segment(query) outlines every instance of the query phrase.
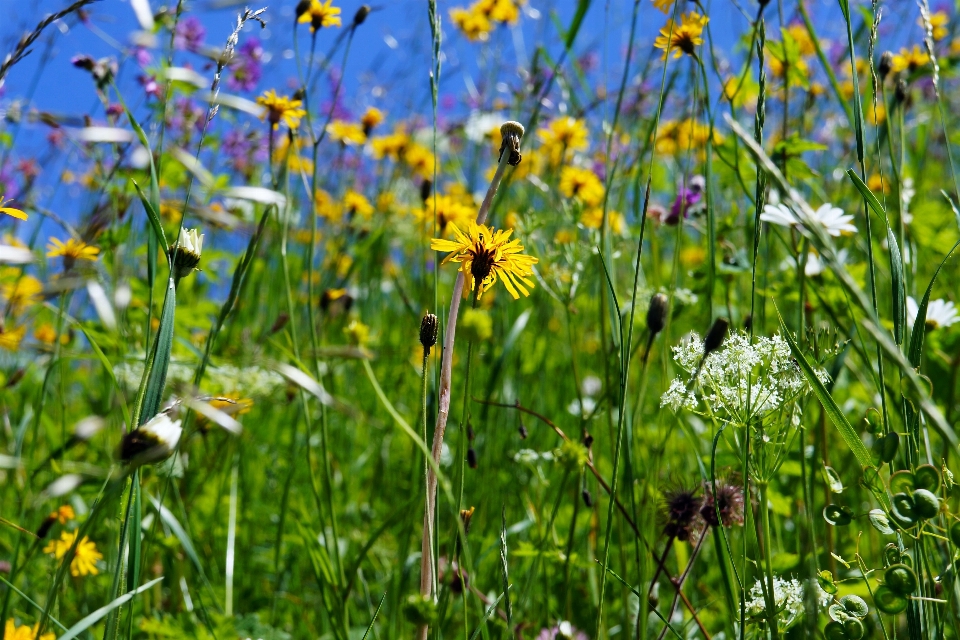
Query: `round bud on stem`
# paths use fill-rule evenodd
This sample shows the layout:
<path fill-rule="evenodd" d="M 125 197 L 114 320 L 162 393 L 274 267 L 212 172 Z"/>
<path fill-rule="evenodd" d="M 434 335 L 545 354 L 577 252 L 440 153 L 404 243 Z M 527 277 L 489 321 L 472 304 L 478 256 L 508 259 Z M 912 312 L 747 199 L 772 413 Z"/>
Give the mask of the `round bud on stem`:
<path fill-rule="evenodd" d="M 902 104 L 906 101 L 908 93 L 907 84 L 905 80 L 901 78 L 901 79 L 897 81 L 895 92 L 895 100 L 897 104 Z"/>
<path fill-rule="evenodd" d="M 893 64 L 893 53 L 889 51 L 884 51 L 881 56 L 878 66 L 878 71 L 882 80 L 885 80 L 891 71 Z"/>
<path fill-rule="evenodd" d="M 520 146 L 520 142 L 525 132 L 523 125 L 515 121 L 507 121 L 501 125 L 502 143 L 500 149 L 500 154 L 499 158 L 502 158 L 504 151 L 509 151 L 508 163 L 514 166 L 518 165 L 521 161 Z"/>
<path fill-rule="evenodd" d="M 195 229 L 188 229 L 184 228 L 174 246 L 169 248 L 169 254 L 173 264 L 174 273 L 177 279 L 185 277 L 198 267 L 201 258 L 203 241 L 204 236 Z"/>
<path fill-rule="evenodd" d="M 716 319 L 707 334 L 704 340 L 703 346 L 704 358 L 721 346 L 726 336 L 729 324 L 728 320 L 722 317 Z"/>
<path fill-rule="evenodd" d="M 419 335 L 420 342 L 424 349 L 424 356 L 429 355 L 431 348 L 436 344 L 438 337 L 438 330 L 439 326 L 437 316 L 433 314 L 427 314 L 422 318 Z"/>
<path fill-rule="evenodd" d="M 371 11 L 371 7 L 365 4 L 360 6 L 356 12 L 353 19 L 353 26 L 359 26 L 364 22 Z"/>
<path fill-rule="evenodd" d="M 668 312 L 668 297 L 662 293 L 657 293 L 651 299 L 647 314 L 647 326 L 652 338 L 657 335 L 664 329 Z"/>

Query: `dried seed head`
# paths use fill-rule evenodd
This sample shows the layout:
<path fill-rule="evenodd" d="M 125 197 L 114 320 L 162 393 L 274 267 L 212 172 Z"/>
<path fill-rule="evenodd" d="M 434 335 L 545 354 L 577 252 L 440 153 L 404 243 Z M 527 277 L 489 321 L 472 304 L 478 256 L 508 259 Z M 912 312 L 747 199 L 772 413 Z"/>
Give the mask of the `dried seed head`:
<path fill-rule="evenodd" d="M 717 349 L 721 346 L 726 336 L 729 324 L 728 320 L 722 317 L 716 319 L 707 334 L 704 340 L 703 347 L 704 356 L 708 355 Z"/>
<path fill-rule="evenodd" d="M 720 525 L 727 526 L 742 525 L 744 520 L 744 497 L 742 488 L 727 481 L 718 481 L 715 499 L 712 482 L 704 482 L 705 494 L 700 511 L 701 516 L 708 525 L 716 527 Z"/>
<path fill-rule="evenodd" d="M 891 51 L 884 51 L 881 56 L 878 66 L 878 69 L 881 79 L 886 79 L 892 69 L 893 63 L 893 55 Z"/>
<path fill-rule="evenodd" d="M 667 296 L 661 293 L 657 293 L 651 299 L 647 314 L 647 326 L 652 336 L 655 336 L 664 329 L 667 317 L 668 309 L 668 300 Z"/>
<path fill-rule="evenodd" d="M 476 469 L 478 465 L 476 452 L 474 448 L 470 447 L 467 452 L 467 463 L 471 469 Z"/>
<path fill-rule="evenodd" d="M 422 202 L 426 203 L 430 196 L 431 196 L 433 183 L 430 179 L 425 179 L 421 182 L 420 189 L 420 197 Z"/>
<path fill-rule="evenodd" d="M 699 531 L 701 524 L 701 513 L 702 501 L 695 488 L 689 489 L 682 486 L 678 486 L 665 493 L 662 509 L 666 522 L 664 531 L 666 535 L 682 540 L 686 540 Z"/>
<path fill-rule="evenodd" d="M 431 348 L 437 343 L 438 333 L 438 319 L 436 315 L 432 314 L 426 314 L 421 321 L 419 336 L 420 342 L 424 349 L 424 354 L 429 355 Z"/>
<path fill-rule="evenodd" d="M 514 166 L 518 165 L 521 161 L 522 157 L 520 153 L 520 142 L 525 131 L 523 126 L 519 122 L 513 121 L 506 121 L 501 127 L 502 142 L 499 153 L 500 153 L 498 161 L 502 158 L 504 151 L 509 151 L 508 163 Z"/>
<path fill-rule="evenodd" d="M 593 505 L 593 501 L 591 493 L 588 489 L 582 489 L 582 498 L 586 507 L 590 509 Z"/>

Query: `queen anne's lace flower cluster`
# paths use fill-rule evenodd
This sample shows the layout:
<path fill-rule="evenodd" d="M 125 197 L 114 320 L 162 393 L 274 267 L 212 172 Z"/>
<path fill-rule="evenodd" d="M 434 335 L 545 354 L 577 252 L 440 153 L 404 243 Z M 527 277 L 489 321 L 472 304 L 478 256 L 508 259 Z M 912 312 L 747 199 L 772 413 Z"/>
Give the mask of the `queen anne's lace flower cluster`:
<path fill-rule="evenodd" d="M 791 402 L 810 389 L 809 385 L 792 357 L 789 345 L 779 333 L 771 337 L 757 337 L 752 341 L 745 332 L 734 332 L 724 343 L 722 347 L 708 355 L 702 365 L 703 341 L 697 333 L 691 333 L 673 348 L 674 359 L 682 369 L 698 376 L 696 381 L 685 381 L 677 377 L 661 398 L 661 406 L 668 406 L 675 410 L 686 409 L 696 411 L 700 397 L 719 418 L 726 418 L 742 424 L 755 420 L 762 420 L 770 414 L 786 409 Z M 822 379 L 826 378 L 826 372 L 817 372 Z"/>
<path fill-rule="evenodd" d="M 780 630 L 785 630 L 798 621 L 804 612 L 804 586 L 797 580 L 775 576 L 773 586 L 774 600 L 778 614 L 778 622 Z M 750 598 L 745 605 L 747 616 L 753 619 L 761 619 L 766 618 L 766 604 L 763 594 L 763 588 L 759 579 L 749 591 Z M 821 608 L 826 607 L 832 599 L 819 585 L 815 580 L 807 582 L 816 590 L 817 605 Z"/>

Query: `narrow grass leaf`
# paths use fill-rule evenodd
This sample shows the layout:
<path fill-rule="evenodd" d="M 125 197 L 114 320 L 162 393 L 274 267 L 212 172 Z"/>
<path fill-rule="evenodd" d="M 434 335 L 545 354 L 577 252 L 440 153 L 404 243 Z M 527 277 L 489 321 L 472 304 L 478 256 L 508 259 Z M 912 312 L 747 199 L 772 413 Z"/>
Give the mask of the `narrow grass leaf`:
<path fill-rule="evenodd" d="M 135 596 L 149 589 L 156 584 L 163 580 L 163 575 L 121 596 L 90 614 L 73 626 L 68 629 L 58 640 L 72 640 L 91 627 L 112 611 L 129 601 Z"/>

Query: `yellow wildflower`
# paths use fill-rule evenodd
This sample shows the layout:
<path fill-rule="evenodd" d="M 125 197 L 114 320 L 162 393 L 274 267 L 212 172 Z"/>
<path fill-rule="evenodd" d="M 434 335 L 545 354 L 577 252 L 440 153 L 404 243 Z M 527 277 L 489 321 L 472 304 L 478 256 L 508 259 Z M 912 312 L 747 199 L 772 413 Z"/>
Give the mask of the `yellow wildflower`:
<path fill-rule="evenodd" d="M 364 134 L 367 135 L 384 120 L 384 114 L 378 109 L 374 107 L 368 107 L 363 116 L 361 116 L 360 121 Z"/>
<path fill-rule="evenodd" d="M 554 237 L 554 244 L 569 244 L 573 242 L 576 238 L 576 233 L 572 230 L 566 229 L 562 229 L 557 231 Z"/>
<path fill-rule="evenodd" d="M 414 212 L 415 216 L 428 224 L 431 229 L 435 218 L 439 234 L 444 236 L 449 235 L 454 228 L 465 227 L 476 218 L 476 208 L 452 194 L 444 195 L 437 194 L 436 198 L 430 196 L 424 204 L 424 208 Z"/>
<path fill-rule="evenodd" d="M 75 548 L 75 554 L 70 566 L 70 572 L 73 577 L 92 575 L 97 575 L 99 571 L 95 563 L 104 557 L 97 549 L 95 543 L 89 540 L 85 535 Z M 44 553 L 53 553 L 56 559 L 62 559 L 76 540 L 77 532 L 62 531 L 59 540 L 53 540 L 43 549 Z"/>
<path fill-rule="evenodd" d="M 896 73 L 907 71 L 911 73 L 924 66 L 930 62 L 930 57 L 928 53 L 922 50 L 918 45 L 914 45 L 912 49 L 902 48 L 899 53 L 893 56 L 892 71 Z"/>
<path fill-rule="evenodd" d="M 281 136 L 281 138 L 275 146 L 273 160 L 276 163 L 280 163 L 286 157 L 289 173 L 298 174 L 302 171 L 308 174 L 312 173 L 313 167 L 312 159 L 308 155 L 301 153 L 310 143 L 303 138 L 297 137 L 295 147 L 291 149 L 291 143 L 288 136 Z"/>
<path fill-rule="evenodd" d="M 360 215 L 362 218 L 369 219 L 374 212 L 374 209 L 367 198 L 362 194 L 349 189 L 344 196 L 343 203 L 343 207 L 346 212 L 351 215 Z"/>
<path fill-rule="evenodd" d="M 32 627 L 25 625 L 17 627 L 12 619 L 8 619 L 5 624 L 4 635 L 5 640 L 36 640 L 39 630 L 39 622 Z M 57 634 L 53 633 L 44 633 L 40 635 L 38 640 L 55 640 Z"/>
<path fill-rule="evenodd" d="M 596 175 L 588 169 L 577 167 L 564 167 L 561 172 L 559 187 L 561 193 L 568 198 L 578 198 L 585 206 L 594 207 L 602 202 L 604 195 L 604 188 L 602 183 Z"/>
<path fill-rule="evenodd" d="M 327 132 L 333 140 L 337 141 L 346 146 L 359 145 L 365 144 L 367 136 L 361 124 L 348 122 L 341 120 L 333 120 L 327 127 Z"/>
<path fill-rule="evenodd" d="M 709 22 L 709 18 L 693 11 L 681 16 L 681 22 L 678 26 L 672 18 L 668 20 L 666 25 L 660 30 L 660 34 L 655 41 L 654 47 L 664 51 L 662 59 L 666 59 L 669 52 L 674 51 L 674 58 L 679 58 L 682 54 L 695 55 L 695 48 L 703 43 L 702 34 L 704 26 Z"/>
<path fill-rule="evenodd" d="M 285 96 L 278 96 L 273 89 L 264 92 L 255 102 L 265 109 L 260 119 L 268 119 L 274 129 L 278 129 L 281 120 L 292 130 L 297 129 L 301 118 L 306 115 L 306 111 L 301 108 L 302 100 L 295 100 Z"/>
<path fill-rule="evenodd" d="M 11 351 L 17 351 L 24 336 L 26 331 L 26 326 L 21 326 L 14 329 L 0 328 L 0 348 L 1 348 Z"/>
<path fill-rule="evenodd" d="M 553 119 L 547 127 L 538 131 L 538 136 L 542 142 L 544 150 L 550 158 L 552 164 L 559 164 L 567 154 L 572 154 L 578 151 L 585 151 L 588 146 L 588 131 L 583 120 L 566 116 Z"/>
<path fill-rule="evenodd" d="M 34 277 L 29 275 L 24 275 L 17 278 L 15 282 L 3 285 L 3 295 L 13 307 L 20 307 L 34 303 L 43 288 L 42 283 Z"/>
<path fill-rule="evenodd" d="M 371 147 L 374 158 L 379 160 L 387 157 L 399 162 L 410 143 L 409 135 L 402 128 L 396 128 L 394 133 L 382 136 L 375 137 L 371 139 Z"/>
<path fill-rule="evenodd" d="M 28 220 L 28 215 L 21 210 L 16 208 L 3 206 L 8 203 L 4 198 L 0 197 L 0 213 L 2 213 L 20 220 Z"/>
<path fill-rule="evenodd" d="M 436 160 L 432 152 L 423 145 L 412 143 L 407 148 L 403 158 L 404 161 L 414 172 L 422 177 L 432 179 L 434 171 Z"/>
<path fill-rule="evenodd" d="M 342 26 L 341 16 L 340 18 L 341 8 L 332 6 L 332 0 L 326 0 L 324 3 L 319 0 L 311 0 L 309 7 L 306 10 L 298 19 L 298 23 L 310 23 L 311 32 L 315 32 L 324 27 L 336 26 L 338 27 Z"/>
<path fill-rule="evenodd" d="M 451 20 L 456 28 L 460 30 L 468 40 L 475 41 L 483 41 L 487 40 L 492 29 L 492 25 L 487 16 L 471 8 L 455 7 L 450 10 L 449 15 Z"/>
<path fill-rule="evenodd" d="M 59 521 L 61 524 L 65 524 L 69 521 L 75 519 L 75 512 L 72 506 L 68 505 L 61 505 L 59 508 L 49 514 L 48 518 Z"/>
<path fill-rule="evenodd" d="M 932 30 L 932 36 L 935 41 L 943 40 L 949 33 L 948 26 L 950 19 L 949 15 L 944 11 L 937 11 L 930 14 L 929 19 Z M 921 27 L 925 26 L 921 17 L 917 22 Z"/>
<path fill-rule="evenodd" d="M 528 287 L 533 289 L 534 283 L 528 278 L 533 274 L 532 267 L 538 262 L 537 258 L 522 254 L 523 248 L 519 239 L 509 240 L 514 230 L 498 230 L 471 222 L 467 227 L 466 235 L 453 226 L 455 240 L 433 239 L 430 246 L 432 250 L 450 252 L 441 263 L 458 262 L 465 278 L 464 297 L 468 297 L 468 291 L 476 291 L 477 299 L 501 278 L 505 287 L 514 299 L 529 295 Z"/>
<path fill-rule="evenodd" d="M 600 229 L 602 225 L 603 215 L 603 211 L 602 207 L 592 207 L 584 211 L 581 216 L 580 221 L 583 226 L 590 229 Z M 616 235 L 621 235 L 625 227 L 625 222 L 623 217 L 619 212 L 612 210 L 607 210 L 607 217 L 609 229 Z"/>
<path fill-rule="evenodd" d="M 653 0 L 653 6 L 661 11 L 665 14 L 669 13 L 672 8 L 674 4 L 675 0 Z"/>
<path fill-rule="evenodd" d="M 52 258 L 62 256 L 67 263 L 77 259 L 95 261 L 100 251 L 99 248 L 89 245 L 81 240 L 70 238 L 65 243 L 54 237 L 51 237 L 47 246 L 47 257 Z"/>

